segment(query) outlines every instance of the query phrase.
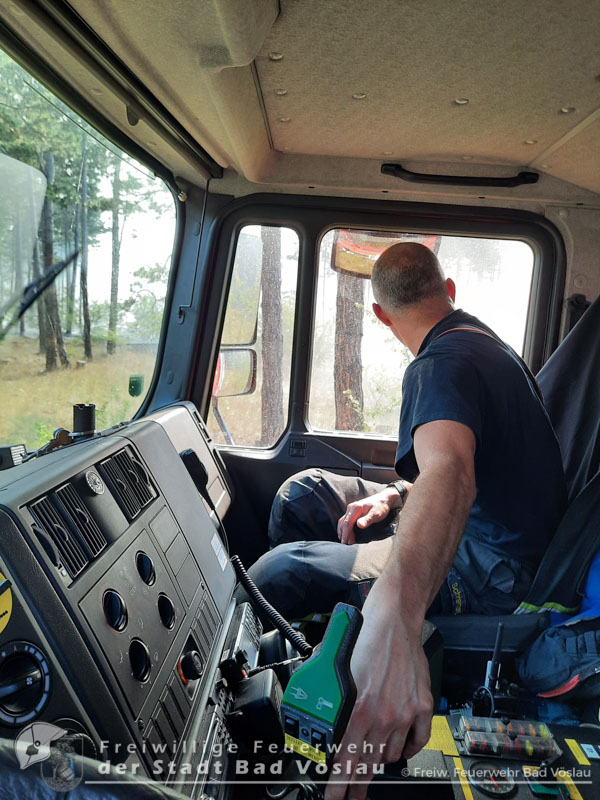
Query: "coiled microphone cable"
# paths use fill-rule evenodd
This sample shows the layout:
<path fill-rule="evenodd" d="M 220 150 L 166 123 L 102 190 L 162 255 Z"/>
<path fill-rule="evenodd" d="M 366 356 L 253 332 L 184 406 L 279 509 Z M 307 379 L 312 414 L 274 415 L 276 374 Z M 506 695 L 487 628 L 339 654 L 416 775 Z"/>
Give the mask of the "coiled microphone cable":
<path fill-rule="evenodd" d="M 311 655 L 313 649 L 301 633 L 293 629 L 289 624 L 264 597 L 254 582 L 248 574 L 239 556 L 233 555 L 231 560 L 240 583 L 260 609 L 280 632 L 296 649 L 305 658 Z"/>

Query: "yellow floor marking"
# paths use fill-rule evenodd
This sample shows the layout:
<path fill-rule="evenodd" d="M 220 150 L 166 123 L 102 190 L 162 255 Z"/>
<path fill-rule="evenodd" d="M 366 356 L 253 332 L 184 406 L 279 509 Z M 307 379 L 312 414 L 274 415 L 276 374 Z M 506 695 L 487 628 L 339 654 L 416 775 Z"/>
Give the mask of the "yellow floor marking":
<path fill-rule="evenodd" d="M 566 784 L 567 788 L 568 788 L 571 800 L 583 800 L 582 796 L 569 774 L 561 770 L 560 769 L 557 773 L 558 780 Z"/>
<path fill-rule="evenodd" d="M 446 716 L 434 716 L 432 720 L 431 735 L 429 740 L 424 749 L 439 751 L 448 756 L 458 757 L 458 751 Z"/>
<path fill-rule="evenodd" d="M 286 733 L 285 736 L 285 746 L 291 749 L 295 752 L 319 764 L 326 764 L 326 753 L 315 748 L 309 744 Z"/>
<path fill-rule="evenodd" d="M 460 782 L 463 792 L 465 800 L 474 800 L 472 790 L 470 784 L 466 775 L 466 771 L 460 758 L 454 756 L 453 760 L 456 774 Z"/>
<path fill-rule="evenodd" d="M 590 762 L 582 750 L 579 744 L 573 739 L 569 739 L 565 738 L 565 742 L 569 747 L 579 765 L 586 766 L 590 766 Z"/>

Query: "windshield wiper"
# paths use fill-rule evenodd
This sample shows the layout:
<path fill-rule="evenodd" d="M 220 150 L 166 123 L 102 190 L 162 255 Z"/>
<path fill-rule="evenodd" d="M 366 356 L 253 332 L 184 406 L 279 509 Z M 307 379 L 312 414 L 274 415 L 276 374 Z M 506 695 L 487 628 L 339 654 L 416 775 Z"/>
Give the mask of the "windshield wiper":
<path fill-rule="evenodd" d="M 24 289 L 16 292 L 4 305 L 0 310 L 0 321 L 9 309 L 16 303 L 21 300 L 19 305 L 6 325 L 0 329 L 0 340 L 1 342 L 10 329 L 23 315 L 53 282 L 64 269 L 76 258 L 80 251 L 77 249 L 71 253 L 68 257 L 54 264 L 40 276 L 27 285 Z"/>

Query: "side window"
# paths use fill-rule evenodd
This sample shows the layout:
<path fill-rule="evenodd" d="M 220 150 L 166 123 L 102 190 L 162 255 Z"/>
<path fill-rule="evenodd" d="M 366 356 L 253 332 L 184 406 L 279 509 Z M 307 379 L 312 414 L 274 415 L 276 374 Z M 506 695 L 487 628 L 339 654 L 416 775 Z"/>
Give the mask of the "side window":
<path fill-rule="evenodd" d="M 273 446 L 286 428 L 288 403 L 298 264 L 299 240 L 295 231 L 285 227 L 248 225 L 241 230 L 237 240 L 234 264 L 217 364 L 214 376 L 208 427 L 215 441 L 231 445 L 266 447 Z"/>
<path fill-rule="evenodd" d="M 373 314 L 370 274 L 374 262 L 387 247 L 399 241 L 418 241 L 432 248 L 438 257 L 446 276 L 454 280 L 457 288 L 456 305 L 479 318 L 522 355 L 534 264 L 533 250 L 523 241 L 440 235 L 422 235 L 394 232 L 337 229 L 329 231 L 321 240 L 309 407 L 309 422 L 313 429 L 331 431 L 360 431 L 383 436 L 395 436 L 397 432 L 404 371 L 412 359 L 411 354 Z"/>
<path fill-rule="evenodd" d="M 47 442 L 58 427 L 73 428 L 73 403 L 95 403 L 98 430 L 133 417 L 147 393 L 155 367 L 175 232 L 175 202 L 169 187 L 103 136 L 0 50 L 0 205 L 0 383 L 2 387 L 0 445 L 22 443 L 32 450 Z M 35 301 L 18 316 L 26 286 L 26 296 Z"/>

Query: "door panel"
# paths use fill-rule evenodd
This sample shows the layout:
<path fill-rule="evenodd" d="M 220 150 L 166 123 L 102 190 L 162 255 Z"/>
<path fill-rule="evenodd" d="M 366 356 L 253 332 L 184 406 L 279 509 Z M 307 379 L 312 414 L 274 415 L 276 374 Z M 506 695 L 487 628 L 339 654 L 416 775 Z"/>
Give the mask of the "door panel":
<path fill-rule="evenodd" d="M 318 467 L 343 475 L 360 475 L 362 466 L 360 462 L 310 434 L 288 434 L 274 450 L 262 453 L 252 450 L 222 448 L 220 452 L 234 483 L 235 498 L 227 517 L 226 524 L 231 550 L 239 555 L 246 564 L 250 564 L 268 549 L 267 527 L 271 506 L 276 493 L 283 482 L 293 475 L 309 468 Z"/>

